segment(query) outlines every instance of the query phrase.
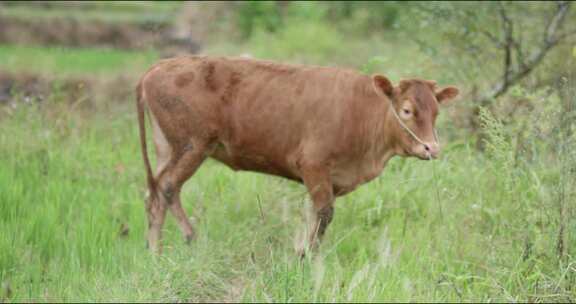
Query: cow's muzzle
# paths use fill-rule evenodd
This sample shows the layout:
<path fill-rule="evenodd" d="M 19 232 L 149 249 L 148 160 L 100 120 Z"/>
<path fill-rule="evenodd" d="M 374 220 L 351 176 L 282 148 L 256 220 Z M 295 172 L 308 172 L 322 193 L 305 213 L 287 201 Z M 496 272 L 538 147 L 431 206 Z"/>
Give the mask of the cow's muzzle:
<path fill-rule="evenodd" d="M 425 160 L 429 160 L 438 158 L 440 152 L 440 148 L 438 144 L 436 143 L 431 143 L 425 142 L 421 144 L 419 143 L 418 143 L 415 148 L 413 152 L 414 155 L 420 159 Z"/>

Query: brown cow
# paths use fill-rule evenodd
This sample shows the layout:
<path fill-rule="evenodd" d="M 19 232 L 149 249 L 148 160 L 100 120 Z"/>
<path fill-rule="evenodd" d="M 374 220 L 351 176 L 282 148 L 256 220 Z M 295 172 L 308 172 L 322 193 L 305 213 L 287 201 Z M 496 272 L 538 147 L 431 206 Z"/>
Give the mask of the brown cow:
<path fill-rule="evenodd" d="M 368 76 L 348 69 L 282 64 L 254 59 L 199 56 L 189 56 L 163 60 L 153 66 L 142 78 L 137 89 L 137 103 L 142 151 L 148 177 L 149 196 L 146 206 L 149 222 L 148 243 L 154 252 L 160 252 L 161 231 L 168 207 L 177 219 L 187 241 L 193 239 L 194 231 L 182 207 L 179 194 L 182 186 L 194 173 L 208 156 L 227 165 L 234 170 L 249 170 L 283 177 L 303 183 L 311 196 L 314 211 L 307 244 L 314 248 L 332 220 L 334 199 L 377 177 L 392 156 L 414 156 L 424 159 L 435 158 L 439 151 L 434 131 L 435 120 L 438 113 L 438 105 L 457 96 L 459 90 L 451 86 L 438 91 L 433 81 L 414 79 L 401 81 L 396 87 L 383 75 Z M 151 170 L 146 147 L 144 116 L 146 107 L 149 111 L 157 157 L 157 164 L 155 174 Z"/>

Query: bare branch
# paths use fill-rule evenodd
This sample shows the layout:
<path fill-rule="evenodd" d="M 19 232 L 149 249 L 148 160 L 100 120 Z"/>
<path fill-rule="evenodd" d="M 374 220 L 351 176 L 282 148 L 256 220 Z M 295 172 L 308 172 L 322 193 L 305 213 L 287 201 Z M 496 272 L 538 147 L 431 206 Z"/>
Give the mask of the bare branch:
<path fill-rule="evenodd" d="M 525 58 L 524 52 L 523 51 L 522 42 L 523 41 L 514 39 L 513 42 L 513 46 L 515 50 L 516 56 L 516 60 L 519 67 L 520 68 L 522 69 L 526 67 Z"/>
<path fill-rule="evenodd" d="M 562 27 L 565 18 L 569 10 L 571 3 L 567 1 L 559 1 L 557 4 L 557 9 L 553 17 L 549 20 L 544 37 L 544 44 L 555 44 L 559 41 L 556 36 L 557 31 Z"/>
<path fill-rule="evenodd" d="M 503 23 L 503 27 L 505 38 L 504 47 L 505 45 L 504 73 L 502 81 L 496 83 L 484 98 L 480 100 L 481 104 L 486 104 L 491 100 L 500 96 L 506 92 L 510 87 L 529 74 L 543 59 L 550 49 L 556 45 L 563 39 L 571 35 L 576 34 L 576 32 L 571 32 L 559 35 L 557 32 L 562 26 L 569 11 L 571 3 L 566 1 L 558 1 L 556 10 L 552 16 L 548 21 L 543 36 L 542 43 L 526 60 L 522 59 L 518 59 L 518 68 L 511 70 L 510 53 L 512 48 L 515 48 L 518 58 L 523 58 L 521 44 L 516 42 L 512 37 L 513 31 L 511 20 L 509 19 L 501 2 L 499 11 Z"/>
<path fill-rule="evenodd" d="M 511 54 L 514 42 L 513 37 L 513 24 L 508 16 L 506 11 L 502 2 L 498 2 L 499 6 L 499 13 L 502 21 L 502 25 L 504 34 L 504 49 L 505 53 L 504 60 L 504 69 L 502 79 L 503 87 L 508 87 L 510 78 L 510 74 L 512 73 L 512 67 Z"/>

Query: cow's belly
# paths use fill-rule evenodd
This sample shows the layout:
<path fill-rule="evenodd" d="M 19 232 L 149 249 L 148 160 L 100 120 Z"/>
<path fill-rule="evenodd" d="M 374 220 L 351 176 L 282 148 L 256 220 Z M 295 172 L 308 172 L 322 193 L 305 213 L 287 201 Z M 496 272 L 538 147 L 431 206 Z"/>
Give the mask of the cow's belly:
<path fill-rule="evenodd" d="M 298 172 L 298 170 L 290 165 L 290 161 L 291 157 L 285 153 L 281 153 L 275 154 L 266 150 L 260 151 L 253 149 L 250 151 L 234 147 L 228 143 L 221 143 L 211 152 L 210 157 L 226 165 L 234 170 L 250 171 L 273 175 L 282 177 L 302 183 L 302 179 Z M 379 176 L 388 161 L 389 156 L 379 160 L 371 160 L 359 161 L 355 157 L 347 161 L 337 162 L 337 165 L 331 168 L 330 176 L 336 196 L 344 195 L 354 190 L 360 185 L 368 182 Z"/>
<path fill-rule="evenodd" d="M 292 180 L 300 182 L 302 181 L 300 177 L 296 175 L 286 162 L 281 159 L 276 159 L 272 157 L 268 157 L 257 153 L 242 153 L 239 151 L 228 151 L 223 147 L 218 147 L 211 153 L 210 157 L 226 165 L 232 169 L 235 170 L 249 171 L 263 173 L 287 178 Z"/>

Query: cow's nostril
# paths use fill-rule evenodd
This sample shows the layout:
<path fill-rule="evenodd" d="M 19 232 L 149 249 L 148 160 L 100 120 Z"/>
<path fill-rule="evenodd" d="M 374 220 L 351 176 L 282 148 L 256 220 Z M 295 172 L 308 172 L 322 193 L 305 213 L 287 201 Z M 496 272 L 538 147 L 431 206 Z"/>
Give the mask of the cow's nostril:
<path fill-rule="evenodd" d="M 424 145 L 426 151 L 430 152 L 430 147 L 428 145 Z"/>

